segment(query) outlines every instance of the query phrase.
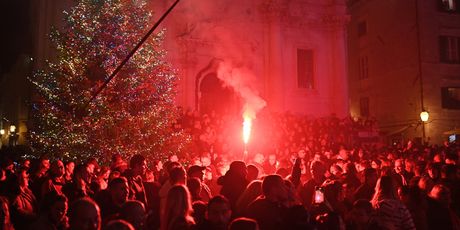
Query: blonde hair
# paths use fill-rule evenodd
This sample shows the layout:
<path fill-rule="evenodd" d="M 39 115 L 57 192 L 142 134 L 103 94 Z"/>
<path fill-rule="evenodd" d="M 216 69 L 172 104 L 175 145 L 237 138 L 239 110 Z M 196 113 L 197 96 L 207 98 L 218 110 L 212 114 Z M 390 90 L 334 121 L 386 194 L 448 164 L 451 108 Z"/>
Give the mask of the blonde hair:
<path fill-rule="evenodd" d="M 394 179 L 390 176 L 383 176 L 378 179 L 378 180 L 376 184 L 375 191 L 373 198 L 372 198 L 371 202 L 374 208 L 378 206 L 379 201 L 381 201 L 384 199 L 396 199 L 395 190 L 393 180 Z"/>
<path fill-rule="evenodd" d="M 170 229 L 172 222 L 177 219 L 182 218 L 188 223 L 194 224 L 193 218 L 191 215 L 192 211 L 191 198 L 190 194 L 187 188 L 183 185 L 175 185 L 170 189 L 168 193 L 164 210 L 161 220 L 161 230 L 166 230 Z"/>

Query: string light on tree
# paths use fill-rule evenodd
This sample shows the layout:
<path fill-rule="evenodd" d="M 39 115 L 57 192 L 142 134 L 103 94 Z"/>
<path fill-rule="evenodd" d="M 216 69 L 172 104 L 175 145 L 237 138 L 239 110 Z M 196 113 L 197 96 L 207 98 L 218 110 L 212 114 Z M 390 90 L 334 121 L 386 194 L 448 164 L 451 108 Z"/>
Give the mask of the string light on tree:
<path fill-rule="evenodd" d="M 40 152 L 70 159 L 83 159 L 89 157 L 98 157 L 102 160 L 109 158 L 114 153 L 119 153 L 126 157 L 135 154 L 141 154 L 159 159 L 161 154 L 181 153 L 189 141 L 189 137 L 180 131 L 173 129 L 173 122 L 178 118 L 178 111 L 174 103 L 176 93 L 175 88 L 178 78 L 169 63 L 165 61 L 165 52 L 161 47 L 165 31 L 160 31 L 148 39 L 100 94 L 86 107 L 87 102 L 108 76 L 126 56 L 143 36 L 150 24 L 152 15 L 149 11 L 145 0 L 127 1 L 116 0 L 110 1 L 78 0 L 72 8 L 64 13 L 65 18 L 62 30 L 52 30 L 50 38 L 56 45 L 57 53 L 56 62 L 48 62 L 48 67 L 35 73 L 31 80 L 40 98 L 33 106 L 33 125 L 31 133 L 32 146 Z"/>

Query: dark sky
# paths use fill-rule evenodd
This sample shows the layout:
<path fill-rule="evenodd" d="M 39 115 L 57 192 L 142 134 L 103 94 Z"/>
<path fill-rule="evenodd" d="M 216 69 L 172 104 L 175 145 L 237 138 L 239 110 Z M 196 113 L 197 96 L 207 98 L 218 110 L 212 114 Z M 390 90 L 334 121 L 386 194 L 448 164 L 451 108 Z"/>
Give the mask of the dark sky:
<path fill-rule="evenodd" d="M 1 30 L 0 43 L 0 77 L 5 73 L 9 71 L 12 66 L 15 63 L 18 56 L 23 53 L 30 54 L 32 51 L 31 25 L 30 6 L 29 8 L 31 0 L 0 0 L 0 26 Z"/>

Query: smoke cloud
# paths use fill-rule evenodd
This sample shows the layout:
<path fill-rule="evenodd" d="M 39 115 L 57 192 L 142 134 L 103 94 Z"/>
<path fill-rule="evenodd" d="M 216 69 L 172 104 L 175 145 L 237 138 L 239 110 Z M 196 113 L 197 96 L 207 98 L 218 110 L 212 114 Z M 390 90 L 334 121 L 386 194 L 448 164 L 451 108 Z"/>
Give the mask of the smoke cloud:
<path fill-rule="evenodd" d="M 232 88 L 244 100 L 243 116 L 247 116 L 254 120 L 258 111 L 265 107 L 267 103 L 259 95 L 258 87 L 262 82 L 262 78 L 257 78 L 258 74 L 253 73 L 261 73 L 260 59 L 263 55 L 262 46 L 260 43 L 263 39 L 263 29 L 258 23 L 247 23 L 254 22 L 259 15 L 257 12 L 257 8 L 262 1 L 232 0 L 234 1 L 225 0 L 223 1 L 181 1 L 177 8 L 169 19 L 169 23 L 174 26 L 172 39 L 197 40 L 209 45 L 203 50 L 198 51 L 195 53 L 221 60 L 217 72 L 218 77 L 224 84 L 224 86 Z M 174 0 L 167 1 L 152 1 L 153 7 L 158 7 L 163 8 L 170 5 Z"/>
<path fill-rule="evenodd" d="M 264 108 L 266 105 L 266 101 L 261 98 L 258 94 L 258 91 L 254 89 L 248 84 L 248 80 L 252 78 L 252 74 L 249 70 L 242 68 L 236 68 L 229 64 L 224 62 L 219 64 L 218 71 L 218 78 L 224 82 L 225 86 L 230 87 L 235 90 L 236 93 L 241 96 L 244 101 L 243 113 L 243 117 L 247 117 L 251 119 L 255 119 L 257 112 Z"/>

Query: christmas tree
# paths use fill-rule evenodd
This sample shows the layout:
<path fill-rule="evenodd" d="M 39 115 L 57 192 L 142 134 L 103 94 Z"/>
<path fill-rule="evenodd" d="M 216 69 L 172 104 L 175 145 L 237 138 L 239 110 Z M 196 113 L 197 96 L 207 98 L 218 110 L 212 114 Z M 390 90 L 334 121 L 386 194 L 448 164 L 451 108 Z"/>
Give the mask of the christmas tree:
<path fill-rule="evenodd" d="M 182 153 L 190 137 L 173 127 L 178 115 L 178 108 L 174 105 L 175 87 L 178 78 L 171 66 L 164 60 L 165 51 L 161 48 L 164 30 L 150 37 L 94 100 L 88 104 L 89 99 L 127 55 L 146 32 L 151 24 L 151 15 L 144 0 L 78 0 L 72 8 L 64 13 L 64 25 L 62 29 L 55 29 L 49 34 L 57 50 L 56 61 L 49 62 L 46 68 L 35 73 L 31 80 L 35 86 L 40 99 L 32 104 L 33 126 L 30 137 L 32 146 L 41 154 L 46 153 L 59 158 L 79 160 L 91 157 L 96 157 L 103 161 L 115 153 L 119 153 L 126 157 L 136 154 L 141 154 L 149 158 L 161 158 L 168 155 Z"/>

